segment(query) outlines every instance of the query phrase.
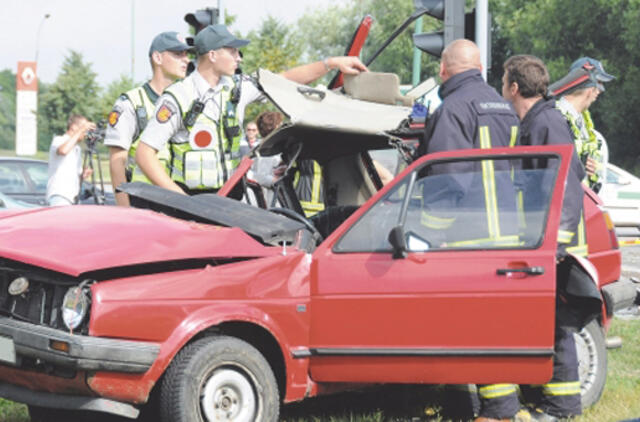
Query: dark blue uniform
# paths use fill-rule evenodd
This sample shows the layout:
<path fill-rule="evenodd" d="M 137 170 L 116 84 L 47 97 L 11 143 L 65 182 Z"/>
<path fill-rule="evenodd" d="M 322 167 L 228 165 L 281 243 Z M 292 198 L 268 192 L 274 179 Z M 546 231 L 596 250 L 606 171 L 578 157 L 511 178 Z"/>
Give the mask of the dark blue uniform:
<path fill-rule="evenodd" d="M 424 137 L 418 148 L 418 155 L 424 155 L 430 153 L 468 148 L 485 148 L 481 143 L 479 127 L 486 126 L 489 130 L 491 147 L 503 147 L 513 145 L 517 143 L 519 120 L 510 103 L 506 101 L 491 87 L 484 81 L 479 70 L 470 70 L 453 76 L 440 87 L 439 94 L 443 101 L 441 105 L 427 121 Z"/>
<path fill-rule="evenodd" d="M 567 417 L 581 414 L 581 404 L 577 354 L 573 333 L 584 324 L 585 314 L 577 317 L 571 301 L 566 299 L 572 295 L 569 291 L 582 290 L 586 295 L 587 314 L 597 314 L 600 309 L 599 294 L 594 284 L 572 258 L 566 256 L 566 248 L 576 232 L 582 213 L 584 191 L 581 182 L 586 174 L 575 150 L 574 150 L 565 189 L 558 239 L 558 257 L 563 259 L 557 266 L 557 292 L 558 296 L 554 345 L 554 358 L 552 379 L 548 383 L 536 388 L 526 387 L 522 388 L 527 398 L 532 399 L 540 410 L 557 417 Z M 526 145 L 542 145 L 565 144 L 573 145 L 573 138 L 566 120 L 555 106 L 555 100 L 541 99 L 530 109 L 521 122 L 521 144 Z M 523 165 L 523 170 L 518 177 L 518 184 L 522 190 L 525 210 L 538 206 L 536 199 L 541 195 L 548 196 L 551 192 L 537 192 L 554 185 L 537 179 L 535 175 L 527 174 L 527 170 L 545 168 L 547 164 L 545 160 L 528 160 Z M 512 395 L 490 399 L 482 399 L 482 416 L 495 417 L 509 417 L 519 405 L 517 397 Z M 582 307 L 586 303 L 582 301 L 578 307 Z"/>
<path fill-rule="evenodd" d="M 432 183 L 423 191 L 424 210 L 422 224 L 433 232 L 428 238 L 453 247 L 457 245 L 474 246 L 506 246 L 518 244 L 518 229 L 515 217 L 515 195 L 509 193 L 514 189 L 510 174 L 510 163 L 506 160 L 485 160 L 433 165 L 429 170 L 430 175 L 446 174 L 447 178 L 439 178 L 443 185 L 438 188 Z M 443 101 L 441 105 L 427 121 L 425 132 L 418 149 L 419 155 L 437 152 L 474 148 L 490 148 L 517 145 L 519 121 L 511 105 L 484 81 L 479 70 L 469 70 L 453 76 L 440 87 L 439 93 Z M 481 217 L 475 212 L 465 211 L 484 209 L 486 217 Z M 477 223 L 486 220 L 486 225 Z M 466 227 L 463 231 L 455 228 Z M 460 211 L 452 214 L 452 210 Z"/>

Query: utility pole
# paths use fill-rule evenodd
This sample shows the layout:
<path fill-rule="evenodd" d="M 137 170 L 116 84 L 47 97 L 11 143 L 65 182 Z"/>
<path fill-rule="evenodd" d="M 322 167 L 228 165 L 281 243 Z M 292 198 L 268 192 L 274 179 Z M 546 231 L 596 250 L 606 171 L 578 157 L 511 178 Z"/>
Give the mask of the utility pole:
<path fill-rule="evenodd" d="M 131 27 L 130 31 L 131 43 L 131 65 L 130 74 L 131 80 L 135 85 L 135 0 L 131 0 Z"/>
<path fill-rule="evenodd" d="M 488 0 L 476 0 L 476 11 L 475 34 L 476 43 L 480 51 L 482 67 L 482 75 L 485 80 L 487 79 L 487 71 L 491 63 L 488 63 L 489 52 L 489 32 L 490 26 L 488 10 Z"/>

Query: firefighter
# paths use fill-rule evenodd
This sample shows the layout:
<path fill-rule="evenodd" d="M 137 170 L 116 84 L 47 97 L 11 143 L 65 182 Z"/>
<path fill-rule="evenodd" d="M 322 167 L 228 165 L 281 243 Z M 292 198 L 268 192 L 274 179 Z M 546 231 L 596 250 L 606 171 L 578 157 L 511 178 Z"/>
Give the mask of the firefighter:
<path fill-rule="evenodd" d="M 582 214 L 583 198 L 584 194 L 581 183 L 586 173 L 575 151 L 574 152 L 566 185 L 558 236 L 557 300 L 553 371 L 552 380 L 538 388 L 534 409 L 517 412 L 516 420 L 553 421 L 581 414 L 580 386 L 574 333 L 599 312 L 601 304 L 597 288 L 582 269 L 567 254 L 567 248 L 576 232 Z M 504 98 L 512 103 L 521 121 L 521 145 L 573 144 L 573 137 L 564 117 L 556 107 L 555 100 L 546 98 L 549 76 L 544 63 L 536 57 L 527 55 L 512 56 L 505 62 L 502 91 Z M 483 409 L 490 408 L 519 409 L 519 401 L 515 394 L 498 398 L 483 397 L 480 390 Z M 521 181 L 524 199 L 524 207 L 535 206 L 536 193 L 543 189 L 543 184 L 538 178 Z M 524 163 L 523 170 L 532 170 L 546 167 L 546 162 L 539 160 L 531 160 Z M 503 414 L 499 417 L 512 417 L 516 414 Z M 582 293 L 582 299 L 576 298 Z"/>
<path fill-rule="evenodd" d="M 177 192 L 191 194 L 205 192 L 216 192 L 232 174 L 239 162 L 240 150 L 241 126 L 246 105 L 263 97 L 252 77 L 239 75 L 232 79 L 241 60 L 238 48 L 245 46 L 249 41 L 239 39 L 232 35 L 224 25 L 208 25 L 195 36 L 195 47 L 198 58 L 197 69 L 185 79 L 170 86 L 159 99 L 154 115 L 141 137 L 141 142 L 136 153 L 136 161 L 145 174 L 154 184 Z M 338 69 L 345 74 L 353 74 L 368 70 L 357 57 L 331 57 L 322 61 L 300 66 L 283 72 L 282 76 L 299 83 L 308 83 L 322 76 L 332 69 Z M 165 172 L 156 155 L 168 142 L 171 155 L 169 175 Z"/>
<path fill-rule="evenodd" d="M 153 74 L 151 80 L 121 95 L 116 101 L 112 110 L 108 116 L 108 123 L 104 143 L 109 147 L 110 157 L 110 171 L 117 204 L 123 206 L 129 206 L 128 194 L 118 193 L 115 188 L 126 181 L 148 181 L 135 164 L 135 153 L 139 140 L 139 136 L 144 129 L 149 117 L 153 115 L 155 103 L 164 89 L 177 79 L 185 78 L 188 61 L 187 52 L 191 47 L 186 43 L 185 38 L 176 32 L 164 32 L 154 37 L 149 50 L 149 57 Z M 168 150 L 164 150 L 159 158 L 166 162 L 168 158 Z"/>
<path fill-rule="evenodd" d="M 603 182 L 602 177 L 606 165 L 603 142 L 599 133 L 595 130 L 589 108 L 605 90 L 604 83 L 612 81 L 616 77 L 606 73 L 600 61 L 588 57 L 584 57 L 575 61 L 571 66 L 568 75 L 550 86 L 549 90 L 551 94 L 559 98 L 557 105 L 569 123 L 575 140 L 575 144 L 579 155 L 586 167 L 587 173 L 586 184 L 596 192 L 598 192 Z"/>
<path fill-rule="evenodd" d="M 471 148 L 489 148 L 517 145 L 519 121 L 511 105 L 483 80 L 481 73 L 480 51 L 472 41 L 461 39 L 453 42 L 443 50 L 440 66 L 440 76 L 443 82 L 438 92 L 443 102 L 426 123 L 424 135 L 418 148 L 418 155 L 444 151 Z M 440 190 L 432 188 L 424 192 L 422 226 L 432 230 L 429 238 L 451 246 L 464 242 L 467 246 L 476 241 L 483 245 L 512 244 L 517 243 L 517 222 L 506 218 L 500 218 L 500 210 L 514 205 L 505 203 L 509 195 L 496 198 L 494 192 L 511 188 L 512 182 L 504 177 L 495 177 L 494 172 L 504 174 L 502 166 L 508 166 L 507 160 L 495 161 L 487 160 L 483 162 L 456 163 L 454 169 L 445 164 L 434 166 L 431 171 L 435 173 L 448 173 L 449 183 Z M 486 213 L 487 224 L 470 224 L 468 232 L 447 233 L 456 218 L 443 210 L 463 209 L 465 205 L 482 203 Z M 482 166 L 482 178 L 476 178 L 472 181 L 464 180 L 463 172 L 473 171 L 476 166 Z M 457 220 L 456 224 L 459 228 L 463 223 Z"/>

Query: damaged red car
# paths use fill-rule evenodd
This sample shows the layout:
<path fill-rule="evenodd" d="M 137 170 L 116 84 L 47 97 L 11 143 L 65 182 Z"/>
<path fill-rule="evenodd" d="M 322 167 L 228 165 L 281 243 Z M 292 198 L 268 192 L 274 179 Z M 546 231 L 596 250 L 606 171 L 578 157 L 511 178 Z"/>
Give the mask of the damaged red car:
<path fill-rule="evenodd" d="M 509 382 L 540 385 L 551 378 L 554 334 L 556 237 L 571 146 L 458 151 L 427 156 L 407 165 L 404 138 L 409 137 L 409 107 L 368 102 L 327 91 L 312 90 L 261 70 L 258 83 L 290 120 L 265 140 L 252 156 L 280 154 L 289 171 L 296 160 L 314 159 L 322 166 L 325 210 L 306 218 L 293 191 L 291 173 L 280 179 L 279 208 L 263 209 L 221 195 L 205 194 L 188 197 L 137 182 L 123 187 L 137 208 L 81 206 L 12 211 L 0 214 L 0 397 L 27 404 L 35 421 L 56 413 L 70 420 L 80 411 L 99 411 L 132 418 L 153 405 L 163 421 L 277 421 L 280 405 L 355 384 L 382 383 L 432 384 Z M 431 170 L 444 164 L 467 163 L 463 179 L 472 184 L 482 180 L 482 167 L 522 169 L 521 161 L 541 157 L 549 163 L 546 169 L 529 170 L 528 177 L 538 178 L 536 208 L 526 210 L 527 232 L 506 243 L 490 237 L 480 242 L 464 242 L 471 225 L 481 225 L 480 210 L 470 205 L 449 210 L 455 221 L 436 239 L 423 223 L 431 193 L 465 195 L 460 177 Z M 612 228 L 593 197 L 588 197 L 588 224 L 595 235 L 590 252 L 606 306 L 588 335 L 587 355 L 605 362 L 582 376 L 585 389 L 597 400 L 603 388 L 606 369 L 603 328 L 614 311 L 633 302 L 636 288 L 620 279 L 620 255 Z M 391 162 L 394 180 L 383 187 L 372 161 Z M 252 188 L 244 173 L 240 171 L 222 191 Z M 495 191 L 501 202 L 516 203 L 514 188 Z"/>

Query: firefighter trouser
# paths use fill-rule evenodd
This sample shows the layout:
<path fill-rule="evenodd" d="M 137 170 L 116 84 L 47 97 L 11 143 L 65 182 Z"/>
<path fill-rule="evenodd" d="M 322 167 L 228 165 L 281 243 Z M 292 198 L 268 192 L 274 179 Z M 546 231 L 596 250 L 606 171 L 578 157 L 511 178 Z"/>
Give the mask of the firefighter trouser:
<path fill-rule="evenodd" d="M 568 417 L 582 414 L 581 407 L 580 384 L 578 370 L 579 365 L 574 335 L 575 329 L 561 326 L 556 326 L 555 343 L 554 350 L 553 375 L 551 381 L 539 387 L 541 390 L 541 401 L 537 407 L 546 413 L 558 417 Z"/>
<path fill-rule="evenodd" d="M 490 384 L 488 385 L 478 385 L 478 394 L 481 406 L 479 416 L 494 419 L 508 419 L 513 418 L 520 408 L 520 404 L 518 396 L 517 386 L 514 384 Z"/>

